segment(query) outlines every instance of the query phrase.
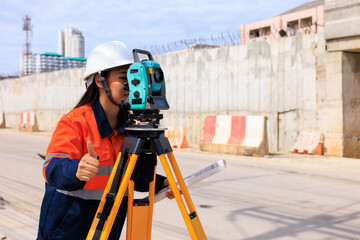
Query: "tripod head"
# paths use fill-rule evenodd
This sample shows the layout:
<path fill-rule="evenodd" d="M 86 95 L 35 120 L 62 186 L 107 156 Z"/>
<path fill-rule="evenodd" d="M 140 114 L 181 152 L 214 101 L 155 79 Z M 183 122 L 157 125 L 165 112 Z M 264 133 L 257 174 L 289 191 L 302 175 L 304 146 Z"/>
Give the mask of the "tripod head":
<path fill-rule="evenodd" d="M 132 114 L 128 114 L 128 120 L 126 123 L 128 128 L 158 128 L 159 126 L 160 120 L 164 118 L 162 114 L 160 114 L 160 110 L 156 109 L 154 110 L 133 110 Z"/>

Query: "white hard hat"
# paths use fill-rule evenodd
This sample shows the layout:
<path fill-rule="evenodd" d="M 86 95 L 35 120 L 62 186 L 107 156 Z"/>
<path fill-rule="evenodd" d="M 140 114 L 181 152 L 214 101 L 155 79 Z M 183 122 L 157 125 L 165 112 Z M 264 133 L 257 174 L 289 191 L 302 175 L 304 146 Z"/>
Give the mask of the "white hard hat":
<path fill-rule="evenodd" d="M 102 71 L 116 67 L 130 64 L 134 62 L 133 57 L 131 50 L 127 48 L 125 44 L 119 41 L 113 41 L 104 43 L 97 46 L 91 51 L 87 59 L 85 72 L 83 78 L 88 83 L 85 85 L 89 86 L 93 79 L 94 74 L 100 71 Z"/>

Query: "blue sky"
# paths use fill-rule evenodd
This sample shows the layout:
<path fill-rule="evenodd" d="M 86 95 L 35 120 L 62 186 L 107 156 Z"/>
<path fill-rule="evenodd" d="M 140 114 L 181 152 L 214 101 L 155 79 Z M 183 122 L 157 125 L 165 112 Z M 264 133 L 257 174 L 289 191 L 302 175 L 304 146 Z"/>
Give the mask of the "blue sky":
<path fill-rule="evenodd" d="M 127 44 L 129 48 L 140 48 L 147 46 L 201 37 L 206 38 L 221 33 L 235 33 L 240 31 L 240 25 L 269 18 L 309 1 L 303 0 L 183 0 L 104 0 L 100 1 L 90 0 L 0 0 L 0 74 L 10 74 L 19 73 L 19 62 L 25 39 L 25 33 L 22 29 L 23 19 L 26 14 L 32 18 L 32 36 L 31 40 L 33 53 L 57 52 L 57 39 L 59 30 L 63 30 L 67 27 L 73 27 L 78 29 L 83 33 L 85 40 L 85 58 L 93 47 L 101 43 L 113 40 L 120 40 Z"/>

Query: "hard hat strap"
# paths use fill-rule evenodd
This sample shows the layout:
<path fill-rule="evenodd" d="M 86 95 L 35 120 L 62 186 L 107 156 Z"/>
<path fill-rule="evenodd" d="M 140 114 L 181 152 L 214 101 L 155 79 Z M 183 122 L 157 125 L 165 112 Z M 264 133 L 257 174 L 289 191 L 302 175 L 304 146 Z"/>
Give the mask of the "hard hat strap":
<path fill-rule="evenodd" d="M 109 90 L 109 89 L 106 84 L 105 79 L 102 75 L 101 77 L 101 71 L 98 72 L 99 76 L 99 81 L 101 84 L 106 94 L 110 101 L 121 109 L 123 109 L 123 105 L 121 104 L 117 104 L 111 95 L 110 91 Z"/>

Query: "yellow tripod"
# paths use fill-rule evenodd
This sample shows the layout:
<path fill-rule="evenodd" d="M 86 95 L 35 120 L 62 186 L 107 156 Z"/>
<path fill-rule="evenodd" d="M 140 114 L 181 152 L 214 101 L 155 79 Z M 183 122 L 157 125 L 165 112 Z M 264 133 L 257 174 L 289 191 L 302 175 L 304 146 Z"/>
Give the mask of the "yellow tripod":
<path fill-rule="evenodd" d="M 190 236 L 192 240 L 198 239 L 201 240 L 207 239 L 204 231 L 176 161 L 170 144 L 168 140 L 164 135 L 165 128 L 137 127 L 126 128 L 129 136 L 125 138 L 123 143 L 98 208 L 86 240 L 100 239 L 104 240 L 108 239 L 110 233 L 122 201 L 126 191 L 128 188 L 127 240 L 151 240 L 151 231 L 154 199 L 156 168 L 156 155 L 158 156 L 165 172 Z M 149 183 L 149 195 L 147 199 L 134 199 L 134 185 L 136 182 Z M 155 157 L 149 157 L 139 158 L 140 154 L 144 156 L 153 154 Z M 180 186 L 180 190 L 177 185 L 176 180 Z"/>

